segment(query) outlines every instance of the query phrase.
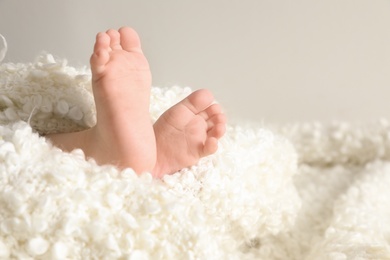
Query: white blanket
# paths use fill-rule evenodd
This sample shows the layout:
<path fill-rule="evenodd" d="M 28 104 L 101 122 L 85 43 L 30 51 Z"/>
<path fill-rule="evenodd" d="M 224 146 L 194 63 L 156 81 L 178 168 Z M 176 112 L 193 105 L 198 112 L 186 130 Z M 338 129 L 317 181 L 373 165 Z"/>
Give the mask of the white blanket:
<path fill-rule="evenodd" d="M 43 54 L 33 63 L 15 64 L 7 63 L 0 66 L 0 259 L 390 259 L 390 212 L 390 165 L 387 161 L 390 157 L 390 125 L 384 120 L 365 125 L 337 124 L 298 124 L 276 128 L 230 125 L 217 153 L 201 160 L 196 166 L 155 181 L 148 172 L 138 177 L 130 168 L 121 172 L 112 166 L 98 166 L 91 160 L 86 160 L 80 149 L 68 154 L 54 147 L 38 134 L 86 129 L 95 123 L 95 113 L 88 69 L 74 68 L 48 54 Z M 190 93 L 190 88 L 171 87 L 167 88 L 153 88 L 150 112 L 154 120 L 171 105 Z"/>

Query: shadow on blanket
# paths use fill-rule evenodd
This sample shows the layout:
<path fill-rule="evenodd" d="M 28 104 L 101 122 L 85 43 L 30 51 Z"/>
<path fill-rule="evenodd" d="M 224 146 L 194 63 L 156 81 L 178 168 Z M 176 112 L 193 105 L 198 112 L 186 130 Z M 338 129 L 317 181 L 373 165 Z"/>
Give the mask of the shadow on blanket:
<path fill-rule="evenodd" d="M 390 225 L 386 224 L 390 218 L 390 165 L 386 162 L 390 153 L 390 126 L 385 120 L 367 125 L 335 124 L 299 124 L 271 129 L 230 125 L 217 153 L 200 161 L 198 165 L 159 180 L 153 179 L 150 174 L 136 175 L 130 168 L 120 172 L 112 166 L 97 166 L 92 160 L 86 161 L 81 150 L 65 153 L 54 147 L 38 134 L 80 130 L 95 124 L 95 114 L 90 85 L 90 74 L 86 68 L 74 68 L 48 54 L 42 54 L 32 63 L 15 64 L 3 63 L 0 67 L 0 258 L 35 259 L 281 259 L 390 259 Z M 188 87 L 152 88 L 151 113 L 154 120 L 170 106 L 191 92 Z"/>

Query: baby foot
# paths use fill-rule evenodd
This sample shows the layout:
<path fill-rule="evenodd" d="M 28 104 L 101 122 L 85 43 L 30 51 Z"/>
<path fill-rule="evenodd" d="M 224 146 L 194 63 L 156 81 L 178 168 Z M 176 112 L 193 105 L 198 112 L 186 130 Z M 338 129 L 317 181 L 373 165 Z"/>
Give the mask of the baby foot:
<path fill-rule="evenodd" d="M 173 173 L 183 168 L 191 166 L 197 163 L 202 157 L 215 153 L 218 147 L 218 139 L 222 137 L 225 132 L 226 119 L 219 104 L 213 104 L 214 100 L 213 95 L 207 90 L 203 89 L 194 92 L 186 98 L 165 112 L 157 121 L 154 125 L 154 129 L 157 143 L 157 162 L 153 172 L 156 177 L 160 177 L 164 174 L 169 173 Z"/>
<path fill-rule="evenodd" d="M 149 113 L 149 104 L 151 81 L 151 75 L 148 63 L 142 52 L 139 38 L 136 32 L 130 28 L 126 27 L 118 31 L 112 30 L 97 35 L 93 53 L 90 60 L 92 75 L 92 83 L 97 113 L 97 125 L 89 130 L 86 155 L 93 157 L 100 164 L 117 164 L 120 168 L 131 167 L 137 172 L 152 171 L 156 161 L 156 146 L 153 128 Z"/>
<path fill-rule="evenodd" d="M 213 104 L 214 98 L 208 90 L 198 90 L 168 110 L 152 125 L 149 113 L 149 104 L 151 81 L 151 76 L 148 63 L 142 52 L 139 38 L 136 32 L 130 28 L 122 28 L 118 31 L 112 30 L 97 35 L 94 50 L 90 60 L 92 73 L 92 84 L 97 113 L 97 125 L 89 129 L 81 132 L 54 134 L 46 136 L 57 146 L 67 151 L 79 148 L 83 150 L 86 156 L 94 158 L 98 164 L 113 164 L 121 168 L 132 167 L 137 173 L 152 172 L 157 177 L 174 172 L 197 163 L 200 158 L 212 154 L 217 150 L 218 140 L 224 133 L 226 120 L 218 104 Z"/>

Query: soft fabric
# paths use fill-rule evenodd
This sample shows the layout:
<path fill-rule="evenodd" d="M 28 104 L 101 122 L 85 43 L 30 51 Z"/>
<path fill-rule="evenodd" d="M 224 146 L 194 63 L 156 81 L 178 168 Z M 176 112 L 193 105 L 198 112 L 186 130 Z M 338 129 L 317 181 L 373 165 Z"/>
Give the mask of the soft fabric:
<path fill-rule="evenodd" d="M 85 159 L 81 150 L 66 153 L 53 146 L 41 135 L 47 133 L 82 130 L 95 124 L 95 110 L 90 84 L 90 74 L 86 68 L 74 68 L 48 54 L 43 54 L 33 63 L 13 64 L 0 64 L 0 259 L 390 259 L 390 171 L 390 124 L 385 120 L 363 125 L 341 123 L 328 125 L 317 123 L 267 127 L 230 125 L 217 153 L 201 160 L 197 165 L 156 181 L 148 172 L 138 177 L 130 168 L 120 172 L 113 166 L 99 166 L 91 159 Z M 150 112 L 154 121 L 170 106 L 192 92 L 188 87 L 152 88 Z"/>

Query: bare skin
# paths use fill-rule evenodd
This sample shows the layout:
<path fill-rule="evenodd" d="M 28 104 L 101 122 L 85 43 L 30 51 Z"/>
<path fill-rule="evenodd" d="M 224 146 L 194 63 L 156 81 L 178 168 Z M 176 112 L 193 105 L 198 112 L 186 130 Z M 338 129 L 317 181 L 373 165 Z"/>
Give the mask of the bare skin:
<path fill-rule="evenodd" d="M 142 52 L 140 41 L 136 32 L 132 28 L 124 27 L 117 31 L 109 30 L 97 35 L 93 53 L 90 60 L 92 75 L 92 84 L 97 113 L 97 124 L 93 127 L 82 132 L 54 134 L 48 136 L 52 143 L 66 151 L 70 151 L 77 148 L 82 149 L 87 157 L 93 157 L 98 164 L 113 164 L 123 169 L 129 167 L 133 168 L 137 173 L 150 172 L 157 177 L 173 173 L 181 169 L 196 164 L 200 158 L 215 153 L 218 147 L 218 139 L 224 135 L 225 131 L 226 119 L 219 104 L 214 104 L 214 97 L 209 91 L 204 89 L 196 91 L 183 100 L 166 111 L 153 126 L 149 113 L 149 109 L 151 82 L 151 75 L 148 63 Z"/>

